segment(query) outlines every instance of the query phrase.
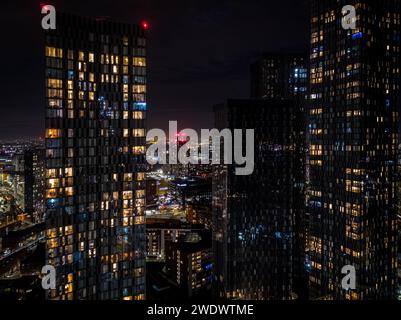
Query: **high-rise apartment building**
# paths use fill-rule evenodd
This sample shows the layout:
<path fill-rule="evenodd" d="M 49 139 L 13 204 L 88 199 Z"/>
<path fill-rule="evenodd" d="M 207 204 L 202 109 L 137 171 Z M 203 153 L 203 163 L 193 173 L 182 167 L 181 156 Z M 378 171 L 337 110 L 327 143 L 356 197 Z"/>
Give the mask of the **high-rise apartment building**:
<path fill-rule="evenodd" d="M 307 96 L 309 78 L 308 75 L 309 71 L 307 54 L 299 53 L 267 53 L 251 65 L 251 97 L 258 99 L 290 99 L 294 105 L 295 116 L 298 121 L 297 135 L 293 137 L 298 147 L 298 154 L 300 158 L 300 165 L 293 168 L 291 173 L 295 179 L 295 185 L 297 186 L 299 194 L 303 194 L 307 183 L 306 160 L 306 119 L 305 108 L 308 95 Z M 298 202 L 293 202 L 294 210 L 296 213 L 294 226 L 293 267 L 294 290 L 300 299 L 307 299 L 307 276 L 305 268 L 305 249 L 308 221 L 305 209 L 305 196 L 298 197 Z"/>
<path fill-rule="evenodd" d="M 400 87 L 400 42 L 401 0 L 364 1 L 314 0 L 311 4 L 311 36 L 309 117 L 308 130 L 310 144 L 309 157 L 310 180 L 309 201 L 310 226 L 308 246 L 311 269 L 309 279 L 312 297 L 322 299 L 385 299 L 394 297 L 397 264 L 396 255 L 396 176 Z M 342 268 L 347 265 L 356 267 L 356 290 L 344 290 L 342 284 Z M 343 29 L 342 24 L 342 7 L 352 4 L 356 10 L 356 29 Z"/>
<path fill-rule="evenodd" d="M 215 278 L 217 282 L 217 293 L 220 298 L 235 299 L 278 300 L 288 300 L 296 297 L 294 288 L 296 263 L 293 258 L 300 249 L 295 248 L 300 244 L 298 218 L 304 207 L 304 176 L 298 172 L 303 172 L 304 164 L 304 145 L 300 138 L 304 132 L 303 122 L 300 118 L 299 105 L 290 100 L 276 99 L 257 100 L 229 100 L 224 104 L 215 107 L 216 129 L 255 129 L 255 165 L 253 174 L 248 176 L 236 176 L 234 166 L 215 166 L 213 174 L 213 248 L 215 259 Z"/>
<path fill-rule="evenodd" d="M 48 299 L 69 299 L 106 300 L 110 299 L 141 300 L 145 298 L 145 253 L 146 249 L 144 212 L 145 206 L 145 165 L 146 71 L 145 30 L 141 26 L 114 22 L 101 19 L 90 19 L 57 12 L 57 30 L 47 30 L 45 36 L 46 74 L 46 216 L 47 264 L 55 266 L 57 274 L 56 290 L 48 291 Z"/>
<path fill-rule="evenodd" d="M 166 242 L 166 272 L 169 276 L 176 284 L 182 296 L 186 298 L 209 298 L 212 285 L 212 275 L 213 265 L 212 258 L 211 231 L 204 230 L 200 232 L 195 232 L 189 233 L 186 237 L 175 242 L 171 241 Z"/>
<path fill-rule="evenodd" d="M 24 192 L 25 196 L 25 212 L 29 214 L 33 220 L 37 222 L 41 220 L 43 217 L 45 209 L 44 201 L 45 189 L 44 173 L 45 167 L 45 150 L 41 148 L 25 150 L 24 155 L 24 178 L 25 188 Z"/>
<path fill-rule="evenodd" d="M 251 98 L 262 99 L 276 99 L 280 98 L 285 99 L 291 99 L 298 97 L 303 99 L 307 96 L 308 80 L 308 67 L 306 54 L 267 53 L 251 65 Z"/>

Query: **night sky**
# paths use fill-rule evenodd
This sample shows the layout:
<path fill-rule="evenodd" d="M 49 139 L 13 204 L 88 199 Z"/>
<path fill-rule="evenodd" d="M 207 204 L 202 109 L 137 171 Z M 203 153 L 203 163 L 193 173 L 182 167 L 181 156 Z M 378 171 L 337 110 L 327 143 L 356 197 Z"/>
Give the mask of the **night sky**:
<path fill-rule="evenodd" d="M 229 98 L 245 98 L 249 96 L 249 64 L 266 51 L 307 51 L 309 18 L 307 0 L 282 0 L 278 1 L 262 0 L 123 0 L 101 1 L 89 0 L 54 0 L 48 1 L 24 0 L 10 0 L 1 2 L 0 23 L 1 48 L 0 53 L 0 85 L 1 95 L 0 140 L 20 137 L 43 136 L 44 120 L 44 63 L 40 3 L 53 4 L 59 10 L 92 17 L 109 16 L 114 20 L 135 23 L 145 20 L 151 24 L 148 33 L 148 78 L 149 128 L 167 128 L 169 120 L 178 120 L 180 129 L 185 127 L 197 129 L 213 127 L 212 106 Z"/>

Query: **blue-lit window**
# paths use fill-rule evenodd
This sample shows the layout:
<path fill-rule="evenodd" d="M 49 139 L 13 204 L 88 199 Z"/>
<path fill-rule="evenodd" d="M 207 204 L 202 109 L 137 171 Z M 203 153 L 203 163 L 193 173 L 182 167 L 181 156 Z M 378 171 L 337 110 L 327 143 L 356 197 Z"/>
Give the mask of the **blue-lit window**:
<path fill-rule="evenodd" d="M 320 208 L 322 207 L 322 203 L 319 201 L 311 201 L 310 203 L 311 207 L 316 207 Z"/>
<path fill-rule="evenodd" d="M 355 40 L 359 39 L 363 37 L 363 33 L 362 32 L 358 32 L 352 35 L 352 39 Z"/>
<path fill-rule="evenodd" d="M 74 78 L 74 71 L 70 71 L 72 70 L 68 71 L 68 80 L 73 80 Z"/>
<path fill-rule="evenodd" d="M 207 270 L 212 270 L 213 268 L 213 264 L 211 263 L 205 266 L 206 271 Z"/>
<path fill-rule="evenodd" d="M 47 208 L 50 209 L 54 209 L 58 207 L 60 203 L 59 199 L 49 199 L 47 202 Z"/>
<path fill-rule="evenodd" d="M 145 102 L 134 102 L 134 110 L 139 111 L 146 111 L 147 109 L 147 103 Z"/>

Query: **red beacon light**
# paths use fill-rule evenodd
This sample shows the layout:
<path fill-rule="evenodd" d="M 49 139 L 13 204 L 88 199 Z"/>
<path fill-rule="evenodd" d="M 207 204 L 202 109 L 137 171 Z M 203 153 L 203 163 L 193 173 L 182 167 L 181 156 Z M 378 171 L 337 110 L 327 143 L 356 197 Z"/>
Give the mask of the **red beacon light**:
<path fill-rule="evenodd" d="M 147 30 L 148 28 L 149 30 L 149 23 L 147 21 L 143 21 L 142 24 L 143 29 Z"/>

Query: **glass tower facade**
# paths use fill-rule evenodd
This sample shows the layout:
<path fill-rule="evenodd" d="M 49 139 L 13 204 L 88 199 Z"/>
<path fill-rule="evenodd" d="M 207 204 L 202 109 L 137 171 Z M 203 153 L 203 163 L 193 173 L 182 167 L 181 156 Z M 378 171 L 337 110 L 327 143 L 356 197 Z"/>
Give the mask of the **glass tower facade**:
<path fill-rule="evenodd" d="M 308 209 L 310 216 L 310 227 L 308 241 L 310 270 L 309 281 L 313 298 L 358 300 L 363 299 L 384 299 L 393 297 L 396 277 L 396 228 L 396 160 L 398 137 L 398 122 L 400 90 L 400 0 L 364 1 L 316 0 L 312 3 L 311 28 L 310 85 L 308 132 L 310 144 L 308 159 L 310 186 L 308 194 Z M 343 290 L 341 269 L 348 264 L 356 268 L 356 290 Z M 356 10 L 356 29 L 345 30 L 342 26 L 342 8 L 346 5 L 353 5 Z"/>
<path fill-rule="evenodd" d="M 71 300 L 75 299 L 94 300 L 122 299 L 127 300 L 143 300 L 145 296 L 145 192 L 146 78 L 145 30 L 140 26 L 113 22 L 102 19 L 90 19 L 57 12 L 57 29 L 45 31 L 46 79 L 46 263 L 56 268 L 56 289 L 47 291 L 48 299 Z"/>
<path fill-rule="evenodd" d="M 262 99 L 278 99 L 276 98 L 291 99 L 297 97 L 303 99 L 307 97 L 308 81 L 308 67 L 306 54 L 294 54 L 268 53 L 251 65 L 251 98 Z"/>
<path fill-rule="evenodd" d="M 220 298 L 248 300 L 289 300 L 295 298 L 294 294 L 299 287 L 300 260 L 293 257 L 303 255 L 303 230 L 299 224 L 304 212 L 304 143 L 302 139 L 304 131 L 302 116 L 299 105 L 290 100 L 276 99 L 258 100 L 228 100 L 226 104 L 215 107 L 215 120 L 217 129 L 255 129 L 255 166 L 253 174 L 248 176 L 236 176 L 234 166 L 213 166 L 213 247 L 215 259 L 215 267 L 216 293 Z"/>

